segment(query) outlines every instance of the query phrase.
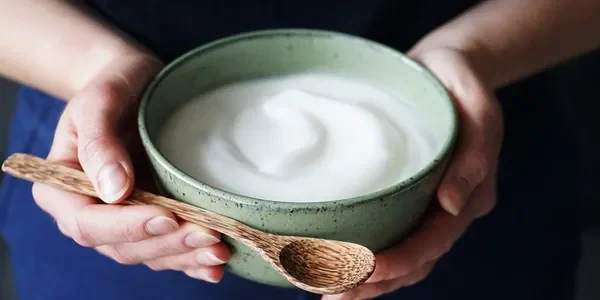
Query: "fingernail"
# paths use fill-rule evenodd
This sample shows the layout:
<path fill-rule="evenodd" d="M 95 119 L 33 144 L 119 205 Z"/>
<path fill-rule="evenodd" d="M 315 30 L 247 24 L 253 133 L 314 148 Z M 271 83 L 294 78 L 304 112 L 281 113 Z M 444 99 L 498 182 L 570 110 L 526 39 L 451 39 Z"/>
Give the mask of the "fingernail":
<path fill-rule="evenodd" d="M 201 265 L 212 266 L 221 265 L 225 263 L 227 263 L 217 257 L 212 253 L 207 251 L 202 251 L 197 254 L 196 257 L 197 262 L 201 264 Z"/>
<path fill-rule="evenodd" d="M 456 191 L 454 193 L 451 189 L 447 189 L 444 195 L 446 204 L 446 210 L 450 213 L 455 216 L 458 216 L 461 212 L 463 210 L 465 203 L 462 199 L 462 195 L 460 195 L 460 193 Z"/>
<path fill-rule="evenodd" d="M 114 202 L 120 198 L 124 194 L 127 189 L 129 179 L 124 169 L 120 163 L 113 163 L 102 167 L 98 175 L 98 183 L 101 195 L 104 201 L 110 203 Z"/>
<path fill-rule="evenodd" d="M 207 271 L 203 269 L 199 269 L 197 270 L 191 271 L 189 275 L 192 277 L 212 283 L 217 283 L 221 280 L 217 280 L 211 277 L 208 271 Z"/>
<path fill-rule="evenodd" d="M 184 239 L 184 241 L 185 245 L 191 248 L 198 248 L 210 246 L 215 244 L 219 242 L 220 240 L 216 237 L 207 233 L 198 231 L 194 232 L 192 232 L 186 235 Z"/>
<path fill-rule="evenodd" d="M 174 220 L 164 216 L 158 216 L 160 217 L 155 217 L 150 220 L 146 223 L 146 231 L 152 235 L 162 235 L 166 234 L 171 233 L 177 230 L 179 226 L 177 222 Z"/>

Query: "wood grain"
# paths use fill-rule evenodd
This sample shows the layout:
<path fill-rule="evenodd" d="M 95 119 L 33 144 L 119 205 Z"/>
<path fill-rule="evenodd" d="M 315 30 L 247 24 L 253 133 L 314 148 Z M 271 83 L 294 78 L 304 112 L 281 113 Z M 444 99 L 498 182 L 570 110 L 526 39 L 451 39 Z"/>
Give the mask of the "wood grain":
<path fill-rule="evenodd" d="M 351 243 L 310 238 L 274 235 L 257 230 L 230 218 L 176 200 L 135 189 L 122 204 L 131 205 L 156 205 L 167 209 L 183 220 L 218 231 L 240 241 L 257 252 L 294 285 L 310 292 L 321 294 L 338 294 L 357 287 L 369 278 L 375 269 L 375 256 L 367 247 Z M 26 154 L 14 154 L 3 163 L 2 170 L 15 177 L 52 186 L 64 190 L 98 198 L 97 193 L 85 173 L 57 163 Z"/>

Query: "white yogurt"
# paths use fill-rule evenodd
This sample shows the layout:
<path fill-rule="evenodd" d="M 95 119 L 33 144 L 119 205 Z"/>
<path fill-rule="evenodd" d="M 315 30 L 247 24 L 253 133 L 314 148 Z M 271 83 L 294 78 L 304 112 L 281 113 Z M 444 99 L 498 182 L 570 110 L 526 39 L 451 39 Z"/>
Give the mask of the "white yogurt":
<path fill-rule="evenodd" d="M 201 95 L 183 105 L 168 119 L 159 135 L 158 148 L 169 161 L 189 175 L 214 187 L 241 195 L 268 200 L 287 202 L 318 202 L 338 200 L 367 194 L 392 186 L 414 175 L 433 159 L 438 147 L 422 115 L 411 102 L 398 95 L 389 93 L 365 81 L 350 77 L 326 73 L 303 73 L 287 76 L 258 79 L 226 85 Z"/>

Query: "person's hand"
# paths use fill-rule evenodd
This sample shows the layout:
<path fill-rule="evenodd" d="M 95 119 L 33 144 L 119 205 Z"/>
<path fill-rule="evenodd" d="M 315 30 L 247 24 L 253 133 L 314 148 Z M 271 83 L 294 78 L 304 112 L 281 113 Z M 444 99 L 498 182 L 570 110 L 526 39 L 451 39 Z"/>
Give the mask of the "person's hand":
<path fill-rule="evenodd" d="M 96 76 L 68 103 L 59 121 L 48 159 L 85 171 L 103 201 L 38 184 L 33 185 L 34 199 L 38 205 L 55 219 L 61 232 L 82 246 L 92 248 L 122 264 L 145 264 L 153 270 L 179 270 L 192 277 L 210 282 L 218 282 L 223 276 L 222 264 L 229 259 L 229 252 L 217 232 L 185 222 L 178 222 L 168 210 L 154 206 L 125 206 L 117 204 L 126 198 L 132 190 L 135 182 L 137 186 L 152 181 L 144 181 L 143 176 L 151 173 L 141 171 L 136 164 L 137 177 L 134 177 L 134 158 L 144 163 L 146 157 L 140 149 L 135 121 L 140 93 L 149 81 L 162 67 L 161 63 L 147 55 L 129 55 L 113 60 Z"/>
<path fill-rule="evenodd" d="M 460 132 L 455 151 L 437 192 L 438 202 L 433 204 L 432 213 L 427 216 L 420 228 L 400 244 L 376 255 L 376 270 L 368 281 L 356 289 L 341 295 L 323 296 L 323 300 L 344 299 L 370 299 L 416 283 L 424 279 L 432 270 L 437 260 L 448 251 L 474 220 L 487 214 L 493 209 L 496 199 L 496 170 L 503 134 L 503 118 L 500 106 L 492 93 L 481 81 L 469 65 L 468 61 L 460 52 L 448 49 L 441 49 L 412 55 L 440 79 L 453 96 L 460 116 Z"/>

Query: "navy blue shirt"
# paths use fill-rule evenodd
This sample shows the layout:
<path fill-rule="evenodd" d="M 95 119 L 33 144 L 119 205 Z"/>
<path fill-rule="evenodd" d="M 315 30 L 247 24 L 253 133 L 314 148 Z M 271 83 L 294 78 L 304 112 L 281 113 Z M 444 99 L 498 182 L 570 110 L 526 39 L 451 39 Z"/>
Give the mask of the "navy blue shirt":
<path fill-rule="evenodd" d="M 314 0 L 292 1 L 267 0 L 253 1 L 226 0 L 218 1 L 172 1 L 156 0 L 142 1 L 94 0 L 90 2 L 106 17 L 118 26 L 152 49 L 162 58 L 168 61 L 195 47 L 218 38 L 247 31 L 284 27 L 325 29 L 363 36 L 386 43 L 405 50 L 431 30 L 479 1 L 475 0 L 457 0 L 449 1 L 433 0 L 411 1 L 383 0 Z"/>
<path fill-rule="evenodd" d="M 506 134 L 499 170 L 499 195 L 497 208 L 487 217 L 474 223 L 449 254 L 442 258 L 430 276 L 424 282 L 389 295 L 387 299 L 436 299 L 495 300 L 570 299 L 578 253 L 578 236 L 575 214 L 575 192 L 578 188 L 580 141 L 572 129 L 573 121 L 569 114 L 573 102 L 560 84 L 565 79 L 554 72 L 546 72 L 500 91 L 499 96 L 506 117 Z M 477 3 L 469 0 L 310 0 L 296 1 L 266 0 L 258 1 L 224 0 L 217 1 L 151 0 L 95 0 L 88 3 L 108 20 L 154 51 L 167 62 L 197 46 L 221 37 L 253 30 L 285 27 L 326 29 L 363 36 L 405 51 L 430 31 Z M 10 248 L 16 287 L 21 299 L 114 299 L 307 299 L 314 296 L 303 292 L 258 285 L 227 273 L 223 283 L 213 285 L 191 279 L 178 272 L 153 272 L 143 266 L 122 266 L 90 249 L 84 249 L 60 234 L 51 218 L 36 206 L 30 194 L 31 184 L 7 177 L 0 192 L 0 229 Z M 45 157 L 52 142 L 52 136 L 64 103 L 33 89 L 23 87 L 12 124 L 8 153 L 26 152 Z"/>

